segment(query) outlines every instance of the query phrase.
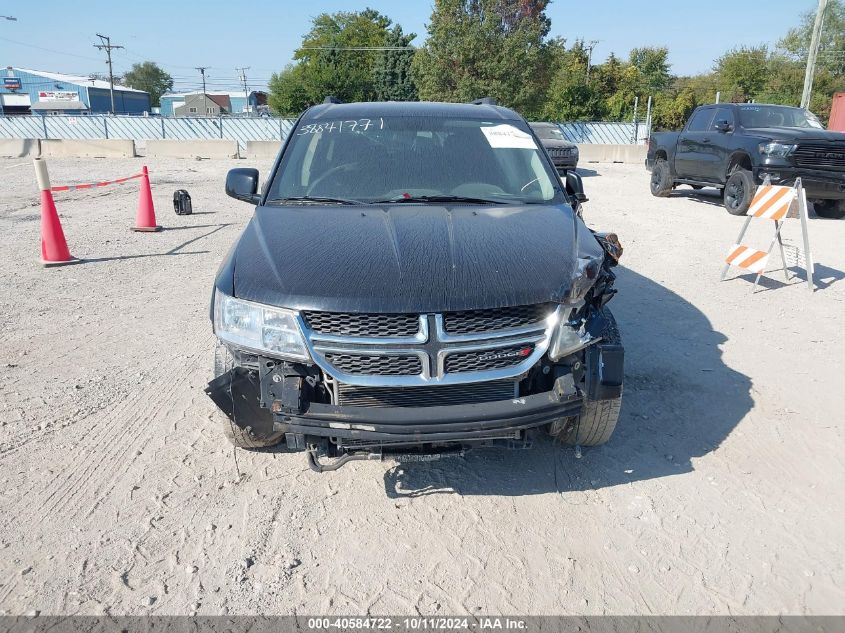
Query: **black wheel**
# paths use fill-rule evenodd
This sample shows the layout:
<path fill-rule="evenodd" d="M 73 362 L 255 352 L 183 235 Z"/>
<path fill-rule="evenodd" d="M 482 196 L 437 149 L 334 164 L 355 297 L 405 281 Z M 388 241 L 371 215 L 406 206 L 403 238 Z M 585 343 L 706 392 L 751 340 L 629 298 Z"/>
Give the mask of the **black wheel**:
<path fill-rule="evenodd" d="M 845 201 L 839 200 L 817 200 L 812 202 L 816 214 L 820 217 L 830 219 L 840 219 L 845 217 Z"/>
<path fill-rule="evenodd" d="M 580 416 L 574 416 L 556 421 L 549 426 L 549 433 L 567 445 L 596 446 L 606 443 L 613 434 L 620 415 L 622 399 L 621 395 L 616 398 L 604 400 L 593 400 L 585 398 L 584 405 Z M 603 312 L 606 318 L 606 326 L 602 334 L 603 343 L 621 344 L 621 337 L 614 317 L 608 309 L 604 307 Z"/>
<path fill-rule="evenodd" d="M 654 163 L 651 174 L 650 183 L 650 190 L 652 194 L 657 197 L 667 197 L 671 192 L 673 187 L 673 183 L 668 163 L 662 157 Z"/>
<path fill-rule="evenodd" d="M 724 205 L 728 212 L 734 215 L 745 215 L 753 199 L 756 189 L 753 181 L 752 174 L 749 170 L 737 167 L 731 173 L 726 183 L 723 194 Z"/>
<path fill-rule="evenodd" d="M 246 425 L 233 421 L 216 407 L 214 416 L 225 436 L 233 446 L 246 449 L 255 449 L 266 448 L 277 444 L 285 437 L 283 432 L 273 432 L 272 425 L 272 416 L 268 410 L 266 419 L 256 420 L 250 420 Z M 215 347 L 213 365 L 214 376 L 218 377 L 235 367 L 234 357 L 224 345 L 219 344 Z"/>

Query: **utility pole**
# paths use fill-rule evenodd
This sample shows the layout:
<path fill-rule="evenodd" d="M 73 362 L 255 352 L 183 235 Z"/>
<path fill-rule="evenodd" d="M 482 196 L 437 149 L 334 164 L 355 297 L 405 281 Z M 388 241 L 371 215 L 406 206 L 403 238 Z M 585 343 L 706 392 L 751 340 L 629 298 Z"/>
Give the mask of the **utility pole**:
<path fill-rule="evenodd" d="M 199 71 L 202 77 L 203 94 L 204 100 L 206 97 L 206 85 L 205 72 L 209 67 L 196 67 L 195 69 Z"/>
<path fill-rule="evenodd" d="M 809 49 L 801 102 L 800 106 L 805 109 L 809 108 L 818 50 L 820 45 L 821 34 L 825 12 L 827 4 L 827 0 L 819 0 L 819 2 L 814 24 L 810 47 Z"/>
<path fill-rule="evenodd" d="M 594 47 L 599 41 L 595 40 L 591 40 L 586 47 L 588 51 L 588 56 L 586 74 L 586 82 L 589 83 L 591 63 L 592 52 Z"/>
<path fill-rule="evenodd" d="M 247 116 L 251 116 L 250 110 L 249 97 L 247 82 L 245 71 L 250 69 L 250 67 L 243 67 L 234 69 L 239 73 L 239 77 L 242 83 L 246 100 L 245 103 L 246 112 Z"/>
<path fill-rule="evenodd" d="M 105 50 L 107 53 L 107 59 L 109 72 L 111 107 L 111 114 L 115 114 L 114 81 L 112 62 L 111 51 L 114 49 L 121 49 L 125 47 L 118 45 L 111 45 L 109 37 L 98 34 L 95 35 L 101 39 L 101 45 L 94 45 L 94 47 L 100 50 Z"/>

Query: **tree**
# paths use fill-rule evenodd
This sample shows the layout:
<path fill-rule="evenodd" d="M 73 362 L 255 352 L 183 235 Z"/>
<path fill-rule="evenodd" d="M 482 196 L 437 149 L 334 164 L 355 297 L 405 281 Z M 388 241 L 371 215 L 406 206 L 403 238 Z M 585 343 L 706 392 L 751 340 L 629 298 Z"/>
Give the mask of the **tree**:
<path fill-rule="evenodd" d="M 268 104 L 273 111 L 284 116 L 295 116 L 314 103 L 307 87 L 302 66 L 290 64 L 283 71 L 273 74 L 268 85 L 269 89 Z"/>
<path fill-rule="evenodd" d="M 173 88 L 173 80 L 171 76 L 154 62 L 148 61 L 141 63 L 135 63 L 128 72 L 124 75 L 122 80 L 123 84 L 129 87 L 148 92 L 151 98 L 151 105 L 155 107 L 160 105 L 160 96 Z"/>
<path fill-rule="evenodd" d="M 587 73 L 588 53 L 583 41 L 577 39 L 570 49 L 566 49 L 563 40 L 558 39 L 550 43 L 550 49 L 552 53 L 552 76 L 542 112 L 542 118 L 558 121 L 593 121 L 603 119 L 607 113 L 604 93 L 600 88 L 608 82 L 613 83 L 614 78 L 600 73 L 596 81 L 587 82 Z"/>
<path fill-rule="evenodd" d="M 380 100 L 409 101 L 417 100 L 418 92 L 411 71 L 415 49 L 410 47 L 410 43 L 417 35 L 412 33 L 405 35 L 400 25 L 395 25 L 388 34 L 385 46 L 393 48 L 403 48 L 407 50 L 390 50 L 382 51 L 376 61 L 374 72 L 374 79 L 376 98 Z"/>
<path fill-rule="evenodd" d="M 668 48 L 641 47 L 635 48 L 630 52 L 629 59 L 630 64 L 637 69 L 641 78 L 641 89 L 648 95 L 665 89 L 669 86 L 671 79 L 669 71 L 670 67 L 668 60 Z"/>
<path fill-rule="evenodd" d="M 733 49 L 720 57 L 716 62 L 715 71 L 723 99 L 727 101 L 744 102 L 756 97 L 762 92 L 766 85 L 769 77 L 768 60 L 768 48 L 764 45 L 754 47 L 742 47 Z"/>
<path fill-rule="evenodd" d="M 551 25 L 545 14 L 547 0 L 436 0 L 428 26 L 429 36 L 425 46 L 415 54 L 412 68 L 422 99 L 440 101 L 469 101 L 485 96 L 492 96 L 502 104 L 516 109 L 529 118 L 537 116 L 542 110 L 550 77 L 549 47 L 545 39 Z"/>
<path fill-rule="evenodd" d="M 392 51 L 371 50 L 387 46 L 408 46 L 415 34 L 405 35 L 398 25 L 391 30 L 392 20 L 371 8 L 358 12 L 323 13 L 313 18 L 311 28 L 294 54 L 295 64 L 271 76 L 269 103 L 274 111 L 286 115 L 296 114 L 312 104 L 321 102 L 329 94 L 345 101 L 373 101 L 386 94 L 390 98 L 413 98 L 415 91 L 408 77 L 408 60 L 403 61 L 400 56 L 411 57 L 412 53 L 393 51 L 397 57 L 384 55 Z M 395 79 L 401 83 L 396 86 L 388 85 Z"/>

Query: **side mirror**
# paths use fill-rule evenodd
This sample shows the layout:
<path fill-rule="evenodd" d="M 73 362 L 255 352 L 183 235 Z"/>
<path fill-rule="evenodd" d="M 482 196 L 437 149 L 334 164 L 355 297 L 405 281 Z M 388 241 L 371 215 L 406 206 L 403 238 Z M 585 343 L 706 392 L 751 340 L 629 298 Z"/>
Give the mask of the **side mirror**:
<path fill-rule="evenodd" d="M 251 168 L 236 168 L 230 170 L 227 175 L 225 186 L 226 194 L 236 199 L 258 205 L 261 196 L 257 194 L 259 178 L 259 173 L 257 169 Z"/>
<path fill-rule="evenodd" d="M 733 128 L 727 120 L 721 120 L 716 122 L 715 126 L 718 131 L 722 133 L 727 133 Z"/>
<path fill-rule="evenodd" d="M 574 197 L 577 202 L 582 203 L 588 201 L 588 199 L 584 192 L 582 177 L 573 170 L 568 170 L 566 173 L 565 186 L 567 193 Z"/>

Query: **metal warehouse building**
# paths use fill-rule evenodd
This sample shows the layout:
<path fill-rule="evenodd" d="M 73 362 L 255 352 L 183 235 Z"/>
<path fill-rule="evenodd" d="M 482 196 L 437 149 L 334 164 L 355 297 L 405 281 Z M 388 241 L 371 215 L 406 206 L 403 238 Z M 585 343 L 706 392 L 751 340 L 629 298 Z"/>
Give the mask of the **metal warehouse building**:
<path fill-rule="evenodd" d="M 6 115 L 47 114 L 82 114 L 107 113 L 111 111 L 109 82 L 91 78 L 12 67 L 6 67 L 0 91 L 0 114 Z M 122 86 L 114 85 L 115 114 L 142 114 L 150 111 L 151 102 L 150 95 L 146 92 Z"/>

